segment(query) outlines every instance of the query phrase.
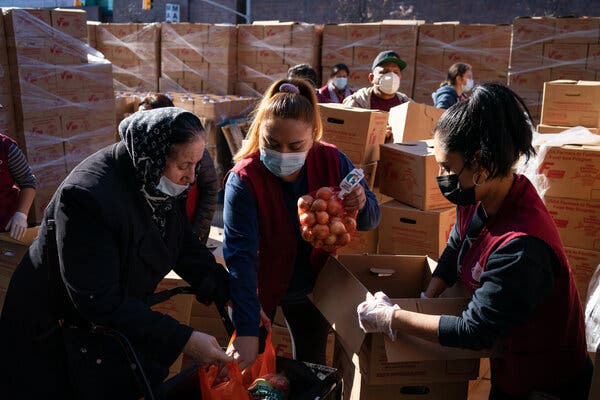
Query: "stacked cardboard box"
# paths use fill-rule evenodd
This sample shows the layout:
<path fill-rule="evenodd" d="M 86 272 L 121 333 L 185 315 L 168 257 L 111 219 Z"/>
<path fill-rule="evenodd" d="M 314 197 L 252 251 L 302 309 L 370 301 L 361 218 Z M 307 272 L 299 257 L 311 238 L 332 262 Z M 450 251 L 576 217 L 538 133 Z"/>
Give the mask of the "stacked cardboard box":
<path fill-rule="evenodd" d="M 539 173 L 544 174 L 548 181 L 548 187 L 544 197 L 544 201 L 558 228 L 573 272 L 581 299 L 585 302 L 589 281 L 596 267 L 600 262 L 600 146 L 587 146 L 565 145 L 549 148 L 539 168 Z"/>
<path fill-rule="evenodd" d="M 533 18 L 519 18 L 514 21 L 512 28 L 513 32 L 510 57 L 509 86 L 519 94 L 526 102 L 534 119 L 539 120 L 543 86 L 546 81 L 561 79 L 581 80 L 592 81 L 600 78 L 600 18 L 557 18 L 535 17 Z"/>
<path fill-rule="evenodd" d="M 538 126 L 538 132 L 543 133 L 556 133 L 566 130 L 570 127 L 581 126 L 586 127 L 594 133 L 598 133 L 600 129 L 600 82 L 588 81 L 558 80 L 544 83 L 544 88 L 542 104 L 541 122 Z"/>
<path fill-rule="evenodd" d="M 458 62 L 470 64 L 473 69 L 474 80 L 478 82 L 491 81 L 506 83 L 509 60 L 511 31 L 509 25 L 466 24 L 448 23 L 420 24 L 416 60 L 415 89 L 413 96 L 415 101 L 427 104 L 432 104 L 431 95 L 447 77 L 447 72 L 451 65 Z"/>
<path fill-rule="evenodd" d="M 11 278 L 16 268 L 27 251 L 34 238 L 37 237 L 38 227 L 37 227 L 27 229 L 23 238 L 19 242 L 13 239 L 6 233 L 0 233 L 0 315 Z"/>
<path fill-rule="evenodd" d="M 418 21 L 384 21 L 380 23 L 354 24 L 324 25 L 321 62 L 323 84 L 327 81 L 332 66 L 338 63 L 345 63 L 350 69 L 349 85 L 356 89 L 370 85 L 368 77 L 371 72 L 372 64 L 378 53 L 385 50 L 393 50 L 407 63 L 407 67 L 402 73 L 401 85 L 399 90 L 408 96 L 412 97 L 415 69 L 415 59 L 417 43 Z"/>
<path fill-rule="evenodd" d="M 382 219 L 379 229 L 378 254 L 422 254 L 438 260 L 446 245 L 450 232 L 455 221 L 455 209 L 442 195 L 437 184 L 436 177 L 439 172 L 439 167 L 435 159 L 432 139 L 424 140 L 431 137 L 434 128 L 443 111 L 427 105 L 415 103 L 406 103 L 391 109 L 389 121 L 396 143 L 382 145 L 380 149 L 379 174 L 379 192 L 394 199 L 381 205 Z"/>
<path fill-rule="evenodd" d="M 156 23 L 146 24 L 122 23 L 103 23 L 95 26 L 96 49 L 102 53 L 113 65 L 114 90 L 147 91 L 157 91 L 160 72 L 160 25 Z"/>
<path fill-rule="evenodd" d="M 316 26 L 312 24 L 285 22 L 287 23 L 264 23 L 256 22 L 250 25 L 238 25 L 237 79 L 236 90 L 237 94 L 255 96 L 263 94 L 273 81 L 286 77 L 288 68 L 297 64 L 305 63 L 311 65 L 317 72 L 319 68 L 319 53 L 320 37 Z"/>
<path fill-rule="evenodd" d="M 74 10 L 39 10 L 5 9 L 4 19 L 8 48 L 10 79 L 15 111 L 16 135 L 20 148 L 25 153 L 38 182 L 36 197 L 31 212 L 32 219 L 36 222 L 40 221 L 44 209 L 57 187 L 71 169 L 84 158 L 112 142 L 114 126 L 114 97 L 111 80 L 112 74 L 111 64 L 103 59 L 96 58 L 82 40 L 86 38 L 85 12 Z"/>
<path fill-rule="evenodd" d="M 175 23 L 173 24 L 163 24 L 161 31 L 161 69 L 160 90 L 201 93 L 212 93 L 222 95 L 234 93 L 236 70 L 237 43 L 236 26 L 219 24 L 214 25 L 193 23 Z"/>
<path fill-rule="evenodd" d="M 469 299 L 450 290 L 440 299 L 420 299 L 419 295 L 429 282 L 435 262 L 423 256 L 347 255 L 342 255 L 337 258 L 330 258 L 318 278 L 313 294 L 313 300 L 316 306 L 334 327 L 336 334 L 336 346 L 334 358 L 334 367 L 338 368 L 344 379 L 343 399 L 410 399 L 421 393 L 422 398 L 451 400 L 467 398 L 468 380 L 477 377 L 479 370 L 479 358 L 486 355 L 478 352 L 448 348 L 406 335 L 400 335 L 393 343 L 383 334 L 365 334 L 359 327 L 356 320 L 356 307 L 366 296 L 368 292 L 374 293 L 380 290 L 389 295 L 393 303 L 399 304 L 402 309 L 435 314 L 460 315 Z M 339 293 L 344 293 L 345 308 L 339 306 Z"/>
<path fill-rule="evenodd" d="M 13 102 L 11 94 L 10 77 L 8 66 L 8 56 L 6 38 L 4 27 L 3 19 L 0 15 L 0 106 L 0 133 L 1 133 L 16 139 L 14 116 Z"/>

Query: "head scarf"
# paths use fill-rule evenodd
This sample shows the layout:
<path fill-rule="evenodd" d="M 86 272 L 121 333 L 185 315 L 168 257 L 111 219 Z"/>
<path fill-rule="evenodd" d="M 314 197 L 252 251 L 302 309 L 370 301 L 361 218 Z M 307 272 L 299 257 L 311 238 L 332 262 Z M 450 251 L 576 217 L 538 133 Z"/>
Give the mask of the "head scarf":
<path fill-rule="evenodd" d="M 180 108 L 172 107 L 166 107 L 144 111 L 138 111 L 122 121 L 119 125 L 119 133 L 132 160 L 136 181 L 140 185 L 140 190 L 151 209 L 153 220 L 164 237 L 166 226 L 166 215 L 172 208 L 176 200 L 186 195 L 187 191 L 181 194 L 175 198 L 165 194 L 156 188 L 165 169 L 170 143 L 173 122 L 180 116 L 189 112 Z M 199 119 L 197 124 L 201 127 Z"/>

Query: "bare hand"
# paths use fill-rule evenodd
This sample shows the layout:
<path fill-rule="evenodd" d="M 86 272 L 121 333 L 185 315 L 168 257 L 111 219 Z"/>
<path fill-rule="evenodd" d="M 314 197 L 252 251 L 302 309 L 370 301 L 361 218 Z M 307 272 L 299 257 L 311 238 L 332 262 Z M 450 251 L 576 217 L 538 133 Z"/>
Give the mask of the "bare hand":
<path fill-rule="evenodd" d="M 238 363 L 243 371 L 244 370 L 253 364 L 258 354 L 258 348 L 259 346 L 258 337 L 254 336 L 238 336 L 231 345 L 227 348 L 227 354 L 233 357 Z"/>
<path fill-rule="evenodd" d="M 198 365 L 223 365 L 233 360 L 233 358 L 225 354 L 214 337 L 201 332 L 194 331 L 183 349 L 183 353 L 193 359 Z"/>
<path fill-rule="evenodd" d="M 347 212 L 359 211 L 363 209 L 366 203 L 366 196 L 363 188 L 361 184 L 355 186 L 353 190 L 344 197 L 344 206 Z"/>
<path fill-rule="evenodd" d="M 385 135 L 386 139 L 392 138 L 393 136 L 393 134 L 392 127 L 389 125 L 386 126 L 386 131 Z M 386 141 L 387 143 L 387 140 Z"/>

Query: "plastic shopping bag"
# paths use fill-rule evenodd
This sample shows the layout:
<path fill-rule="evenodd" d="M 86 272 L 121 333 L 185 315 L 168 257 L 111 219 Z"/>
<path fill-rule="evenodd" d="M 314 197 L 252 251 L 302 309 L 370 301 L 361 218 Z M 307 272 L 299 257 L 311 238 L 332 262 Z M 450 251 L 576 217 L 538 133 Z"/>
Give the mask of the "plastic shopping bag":
<path fill-rule="evenodd" d="M 246 388 L 243 383 L 242 372 L 237 362 L 234 361 L 227 364 L 228 374 L 228 380 L 220 383 L 216 383 L 220 370 L 219 366 L 210 366 L 208 369 L 204 368 L 199 368 L 199 375 L 201 394 L 203 400 L 249 400 L 249 396 Z"/>

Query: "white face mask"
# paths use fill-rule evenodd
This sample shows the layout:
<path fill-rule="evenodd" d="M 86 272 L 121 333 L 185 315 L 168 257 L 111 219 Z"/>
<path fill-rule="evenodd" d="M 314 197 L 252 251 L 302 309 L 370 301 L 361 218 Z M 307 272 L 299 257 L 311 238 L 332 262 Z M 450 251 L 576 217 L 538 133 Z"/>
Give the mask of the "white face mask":
<path fill-rule="evenodd" d="M 304 165 L 306 158 L 308 152 L 283 153 L 262 147 L 260 149 L 260 159 L 265 166 L 270 172 L 279 177 L 285 177 L 290 175 L 299 170 Z"/>
<path fill-rule="evenodd" d="M 348 78 L 344 77 L 338 77 L 333 80 L 333 86 L 334 86 L 339 90 L 343 90 L 346 88 L 348 80 Z"/>
<path fill-rule="evenodd" d="M 469 91 L 473 88 L 474 84 L 474 83 L 473 79 L 467 79 L 466 85 L 465 83 L 462 87 L 463 92 L 464 91 Z"/>
<path fill-rule="evenodd" d="M 188 189 L 189 185 L 181 185 L 174 182 L 169 179 L 163 175 L 160 180 L 156 188 L 163 193 L 169 196 L 173 197 L 177 197 L 187 189 Z"/>
<path fill-rule="evenodd" d="M 396 74 L 392 72 L 387 72 L 389 73 L 384 74 L 380 77 L 379 82 L 377 85 L 383 93 L 390 95 L 394 94 L 398 91 L 400 84 L 400 77 Z"/>

